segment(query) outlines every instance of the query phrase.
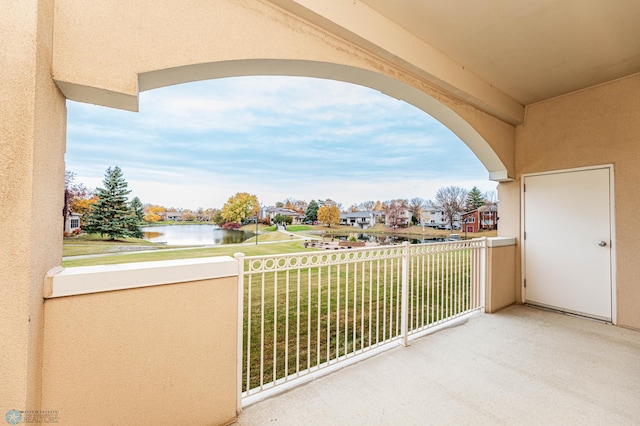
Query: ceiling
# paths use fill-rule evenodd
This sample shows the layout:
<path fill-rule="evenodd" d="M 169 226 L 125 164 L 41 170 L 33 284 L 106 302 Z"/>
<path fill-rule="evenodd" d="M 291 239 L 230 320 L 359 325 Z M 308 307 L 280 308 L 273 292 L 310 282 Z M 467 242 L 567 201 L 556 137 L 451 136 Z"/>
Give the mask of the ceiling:
<path fill-rule="evenodd" d="M 359 0 L 368 6 L 471 71 L 521 104 L 526 105 L 629 75 L 640 72 L 640 0 L 485 0 L 481 1 L 459 0 Z"/>

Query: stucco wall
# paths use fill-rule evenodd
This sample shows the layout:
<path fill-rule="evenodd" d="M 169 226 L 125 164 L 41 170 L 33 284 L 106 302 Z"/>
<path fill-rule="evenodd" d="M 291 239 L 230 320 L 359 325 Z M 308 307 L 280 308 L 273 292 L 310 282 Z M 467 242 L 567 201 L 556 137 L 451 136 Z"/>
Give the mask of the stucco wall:
<path fill-rule="evenodd" d="M 62 249 L 64 164 L 66 117 L 64 99 L 51 79 L 53 12 L 53 1 L 11 0 L 3 1 L 0 16 L 0 66 L 3 81 L 0 85 L 0 158 L 0 232 L 2 236 L 0 255 L 0 336 L 4 348 L 0 353 L 0 412 L 3 416 L 8 409 L 25 410 L 38 410 L 40 402 L 40 373 L 42 326 L 42 279 L 47 270 L 60 262 Z"/>
<path fill-rule="evenodd" d="M 230 423 L 236 416 L 237 308 L 237 276 L 217 279 L 47 299 L 45 305 L 45 327 L 42 400 L 43 410 L 57 410 L 60 424 L 79 425 L 127 424 L 132 425 L 215 425 Z"/>
<path fill-rule="evenodd" d="M 617 311 L 618 325 L 640 329 L 640 263 L 637 259 L 640 255 L 640 231 L 636 225 L 640 194 L 640 74 L 533 105 L 527 107 L 525 123 L 516 129 L 516 167 L 518 178 L 523 174 L 606 164 L 614 164 L 615 222 L 615 240 L 617 260 Z M 589 200 L 585 200 L 585 212 L 588 212 Z M 515 210 L 516 206 L 510 205 L 509 210 Z"/>
<path fill-rule="evenodd" d="M 487 274 L 485 306 L 485 312 L 494 313 L 516 302 L 515 282 L 517 282 L 516 277 L 516 245 L 511 245 L 492 247 L 490 243 L 487 252 Z"/>

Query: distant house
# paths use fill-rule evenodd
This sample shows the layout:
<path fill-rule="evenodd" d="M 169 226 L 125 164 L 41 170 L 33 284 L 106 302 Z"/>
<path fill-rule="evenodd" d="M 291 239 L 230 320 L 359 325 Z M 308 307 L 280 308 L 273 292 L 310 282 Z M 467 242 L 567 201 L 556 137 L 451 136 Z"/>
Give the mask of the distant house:
<path fill-rule="evenodd" d="M 293 210 L 284 208 L 276 207 L 270 207 L 265 210 L 266 217 L 268 217 L 273 224 L 274 218 L 278 215 L 286 216 L 292 218 L 291 224 L 302 224 L 304 220 L 305 216 Z"/>
<path fill-rule="evenodd" d="M 445 214 L 443 210 L 436 206 L 430 205 L 422 208 L 422 223 L 426 226 L 439 229 L 448 229 L 450 226 L 449 221 Z M 461 216 L 460 214 L 456 214 L 454 218 L 454 228 L 459 228 L 460 224 Z"/>
<path fill-rule="evenodd" d="M 356 212 L 341 213 L 340 218 L 340 225 L 348 226 L 352 226 L 359 229 L 367 229 L 372 227 L 380 221 L 384 220 L 384 211 L 358 211 Z"/>
<path fill-rule="evenodd" d="M 82 214 L 71 212 L 67 218 L 65 224 L 64 230 L 65 232 L 70 234 L 74 232 L 79 232 L 75 230 L 80 230 L 80 219 L 82 215 Z"/>
<path fill-rule="evenodd" d="M 182 212 L 165 212 L 164 216 L 166 221 L 181 221 L 182 219 Z"/>
<path fill-rule="evenodd" d="M 461 220 L 462 222 L 462 231 L 469 233 L 473 233 L 485 230 L 492 230 L 497 229 L 497 222 L 498 218 L 497 213 L 497 205 L 487 205 L 479 207 L 479 208 L 462 214 Z"/>
<path fill-rule="evenodd" d="M 405 227 L 410 225 L 412 216 L 411 211 L 407 208 L 398 208 L 388 212 L 386 212 L 384 216 L 384 222 L 386 226 Z"/>

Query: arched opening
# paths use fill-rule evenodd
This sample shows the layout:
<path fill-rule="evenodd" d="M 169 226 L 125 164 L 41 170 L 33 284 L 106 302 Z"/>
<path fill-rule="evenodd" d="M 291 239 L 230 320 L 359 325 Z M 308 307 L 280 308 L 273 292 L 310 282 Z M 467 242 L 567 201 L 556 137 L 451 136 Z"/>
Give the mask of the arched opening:
<path fill-rule="evenodd" d="M 346 82 L 364 86 L 374 89 L 419 108 L 436 119 L 458 136 L 472 151 L 487 169 L 490 179 L 496 181 L 505 181 L 510 180 L 508 168 L 483 136 L 459 114 L 444 103 L 418 88 L 388 76 L 361 68 L 332 63 L 303 60 L 259 59 L 247 59 L 206 63 L 165 69 L 138 74 L 138 89 L 142 91 L 183 83 L 226 77 L 256 75 L 273 75 L 315 77 Z M 83 86 L 58 83 L 68 98 L 83 101 L 126 109 L 137 110 L 137 99 L 124 96 L 114 96 L 113 92 Z"/>
<path fill-rule="evenodd" d="M 141 94 L 140 114 L 76 104 L 69 104 L 69 121 L 67 167 L 78 174 L 88 187 L 100 186 L 104 170 L 117 164 L 123 169 L 135 196 L 140 196 L 143 203 L 186 209 L 219 209 L 235 192 L 246 191 L 255 194 L 268 207 L 289 197 L 308 202 L 319 197 L 335 199 L 346 209 L 361 202 L 417 198 L 432 199 L 438 188 L 451 185 L 460 186 L 468 190 L 477 185 L 484 192 L 493 190 L 496 185 L 487 181 L 481 163 L 451 131 L 421 110 L 367 87 L 331 80 L 313 78 L 256 76 L 252 77 L 221 78 L 162 88 Z"/>
<path fill-rule="evenodd" d="M 241 187 L 262 183 L 284 187 L 302 179 L 309 198 L 331 190 L 329 195 L 345 203 L 361 201 L 365 198 L 384 199 L 415 196 L 431 197 L 439 186 L 451 185 L 466 186 L 486 180 L 481 164 L 456 135 L 436 120 L 411 105 L 366 87 L 330 80 L 310 78 L 256 76 L 209 80 L 158 89 L 141 94 L 141 112 L 137 114 L 77 103 L 69 104 L 68 168 L 94 178 L 88 184 L 99 185 L 104 169 L 115 164 L 138 168 L 135 180 L 148 187 L 155 185 L 158 198 L 173 189 L 177 204 L 192 208 L 198 206 L 197 202 L 179 198 L 186 184 L 192 184 L 197 192 L 214 191 L 216 197 L 225 197 L 235 183 Z M 263 192 L 270 202 L 281 201 L 277 197 L 304 197 L 293 185 L 290 193 L 270 194 L 267 187 Z M 213 200 L 202 199 L 204 205 Z M 347 188 L 352 183 L 357 190 Z M 371 189 L 363 188 L 368 182 Z"/>

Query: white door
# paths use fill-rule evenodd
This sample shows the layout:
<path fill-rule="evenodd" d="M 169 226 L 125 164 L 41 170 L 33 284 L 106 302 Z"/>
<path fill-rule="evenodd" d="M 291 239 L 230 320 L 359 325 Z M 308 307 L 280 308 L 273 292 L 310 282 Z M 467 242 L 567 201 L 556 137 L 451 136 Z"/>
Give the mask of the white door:
<path fill-rule="evenodd" d="M 611 229 L 610 180 L 612 175 L 609 167 L 595 169 L 563 172 L 550 174 L 527 176 L 523 177 L 524 187 L 524 293 L 526 302 L 601 319 L 612 321 Z"/>

